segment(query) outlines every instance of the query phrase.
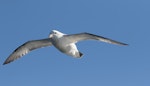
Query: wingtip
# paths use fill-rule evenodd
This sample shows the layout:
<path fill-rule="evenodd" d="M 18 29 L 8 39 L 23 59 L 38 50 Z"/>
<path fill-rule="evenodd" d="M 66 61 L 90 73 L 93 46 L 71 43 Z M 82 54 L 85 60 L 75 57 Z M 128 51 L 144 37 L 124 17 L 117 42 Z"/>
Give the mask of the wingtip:
<path fill-rule="evenodd" d="M 2 64 L 5 65 L 9 63 L 11 62 L 6 62 L 6 61 Z"/>
<path fill-rule="evenodd" d="M 8 64 L 13 61 L 9 61 L 7 58 L 3 64 L 4 65 Z"/>
<path fill-rule="evenodd" d="M 129 46 L 129 44 L 126 44 L 126 46 Z"/>
<path fill-rule="evenodd" d="M 119 42 L 115 43 L 111 43 L 114 44 L 115 44 L 123 46 L 127 46 L 130 45 L 125 43 Z"/>
<path fill-rule="evenodd" d="M 124 44 L 121 45 L 126 46 L 130 45 L 128 44 L 122 43 Z"/>
<path fill-rule="evenodd" d="M 8 64 L 4 62 L 3 65 L 4 65 Z"/>

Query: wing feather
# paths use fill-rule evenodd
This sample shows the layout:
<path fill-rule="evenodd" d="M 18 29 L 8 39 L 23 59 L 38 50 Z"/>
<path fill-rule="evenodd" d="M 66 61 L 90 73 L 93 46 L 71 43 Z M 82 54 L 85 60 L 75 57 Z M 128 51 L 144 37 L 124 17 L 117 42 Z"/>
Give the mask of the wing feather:
<path fill-rule="evenodd" d="M 69 38 L 68 39 L 72 41 L 74 43 L 78 42 L 79 41 L 88 40 L 92 39 L 93 40 L 98 40 L 103 42 L 112 43 L 110 44 L 124 45 L 129 45 L 118 41 L 117 41 L 107 38 L 106 38 L 102 36 L 95 35 L 90 33 L 85 33 L 87 32 L 83 33 L 76 34 L 68 35 L 64 36 Z"/>
<path fill-rule="evenodd" d="M 45 38 L 47 39 L 35 40 L 29 41 L 20 46 L 16 49 L 15 49 L 11 55 L 7 58 L 3 64 L 7 64 L 23 56 L 24 55 L 25 55 L 31 51 L 35 49 L 43 47 L 50 46 L 52 45 L 51 40 L 49 38 Z"/>

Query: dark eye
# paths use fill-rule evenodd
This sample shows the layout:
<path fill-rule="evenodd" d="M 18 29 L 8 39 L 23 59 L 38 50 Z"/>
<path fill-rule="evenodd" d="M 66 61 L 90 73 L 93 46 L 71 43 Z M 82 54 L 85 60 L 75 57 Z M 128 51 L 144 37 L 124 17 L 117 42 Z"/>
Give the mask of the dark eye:
<path fill-rule="evenodd" d="M 57 34 L 55 31 L 54 34 Z"/>

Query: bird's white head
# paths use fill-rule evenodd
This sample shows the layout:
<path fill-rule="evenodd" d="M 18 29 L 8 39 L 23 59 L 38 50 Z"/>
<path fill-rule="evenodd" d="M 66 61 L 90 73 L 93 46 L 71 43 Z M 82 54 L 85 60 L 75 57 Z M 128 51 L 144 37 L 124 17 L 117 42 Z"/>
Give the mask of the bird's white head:
<path fill-rule="evenodd" d="M 56 30 L 52 30 L 50 33 L 49 38 L 56 37 L 61 37 L 65 34 L 61 32 Z"/>

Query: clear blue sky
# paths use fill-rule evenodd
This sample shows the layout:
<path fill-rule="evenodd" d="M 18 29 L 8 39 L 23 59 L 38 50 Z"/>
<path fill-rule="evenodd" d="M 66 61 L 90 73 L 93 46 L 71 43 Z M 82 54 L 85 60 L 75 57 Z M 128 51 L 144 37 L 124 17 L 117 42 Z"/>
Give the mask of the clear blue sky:
<path fill-rule="evenodd" d="M 1 41 L 0 50 L 0 85 L 3 86 L 150 86 L 150 45 L 150 0 L 0 0 L 0 37 Z M 77 43 L 79 49 L 84 55 L 82 59 L 76 59 L 61 53 L 53 47 L 42 48 L 31 52 L 23 57 L 7 65 L 2 65 L 4 61 L 12 52 L 12 51 L 25 42 L 29 40 L 39 39 L 48 37 L 49 32 L 54 29 L 70 34 L 82 32 L 88 32 L 110 38 L 123 42 L 130 44 L 129 46 L 118 46 L 110 44 L 94 41 L 86 41 Z"/>

